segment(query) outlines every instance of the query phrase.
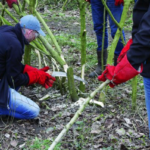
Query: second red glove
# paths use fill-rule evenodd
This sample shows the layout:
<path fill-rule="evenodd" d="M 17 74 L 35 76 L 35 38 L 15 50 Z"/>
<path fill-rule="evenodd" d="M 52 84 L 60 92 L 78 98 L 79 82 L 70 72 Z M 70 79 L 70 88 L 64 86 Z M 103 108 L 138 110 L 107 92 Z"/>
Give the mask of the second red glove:
<path fill-rule="evenodd" d="M 127 43 L 122 50 L 119 56 L 118 55 L 117 63 L 119 63 L 126 54 L 128 50 L 129 50 L 131 45 L 133 42 L 132 38 L 131 40 L 130 38 Z"/>
<path fill-rule="evenodd" d="M 120 6 L 118 5 L 124 4 L 124 0 L 115 0 L 115 6 Z"/>
<path fill-rule="evenodd" d="M 98 76 L 98 80 L 102 81 L 106 81 L 108 78 L 110 81 L 109 86 L 113 88 L 116 85 L 120 84 L 129 80 L 143 71 L 143 65 L 141 65 L 140 71 L 138 71 L 134 68 L 133 67 L 130 63 L 127 58 L 127 55 L 125 55 L 123 59 L 121 61 L 117 66 L 112 66 L 108 65 L 102 74 L 103 75 Z"/>
<path fill-rule="evenodd" d="M 16 0 L 6 0 L 7 3 L 10 8 L 12 8 L 12 4 L 14 3 L 18 5 L 18 1 Z"/>

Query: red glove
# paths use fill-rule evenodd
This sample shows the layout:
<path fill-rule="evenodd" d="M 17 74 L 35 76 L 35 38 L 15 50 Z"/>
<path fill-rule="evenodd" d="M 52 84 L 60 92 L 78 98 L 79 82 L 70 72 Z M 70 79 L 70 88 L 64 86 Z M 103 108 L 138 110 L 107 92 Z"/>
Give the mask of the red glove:
<path fill-rule="evenodd" d="M 32 71 L 28 71 L 27 73 L 29 77 L 29 81 L 28 85 L 30 85 L 36 83 L 40 84 L 46 88 L 46 89 L 53 86 L 53 84 L 56 79 L 47 73 L 44 72 L 40 70 L 30 70 Z"/>
<path fill-rule="evenodd" d="M 115 6 L 120 6 L 118 5 L 124 4 L 124 0 L 115 0 Z"/>
<path fill-rule="evenodd" d="M 127 81 L 129 80 L 143 71 L 143 66 L 142 64 L 139 72 L 134 68 L 132 66 L 128 60 L 127 57 L 127 55 L 125 55 L 123 59 L 121 61 L 117 66 L 112 66 L 108 65 L 102 74 L 103 75 L 98 76 L 98 80 L 102 81 L 106 81 L 108 78 L 111 82 L 110 81 L 109 86 L 113 88 L 114 86 Z"/>
<path fill-rule="evenodd" d="M 24 73 L 29 72 L 27 71 L 37 70 L 39 69 L 32 67 L 33 66 L 25 65 L 25 66 L 23 72 Z M 47 71 L 50 69 L 48 66 L 46 66 L 38 70 L 42 71 L 46 72 Z"/>
<path fill-rule="evenodd" d="M 132 38 L 131 40 L 130 38 L 129 40 L 122 50 L 117 60 L 117 63 L 119 63 L 126 54 L 128 50 L 129 50 L 131 45 L 133 42 Z"/>
<path fill-rule="evenodd" d="M 18 1 L 16 0 L 6 0 L 7 3 L 10 8 L 12 8 L 12 4 L 14 3 L 18 5 Z"/>

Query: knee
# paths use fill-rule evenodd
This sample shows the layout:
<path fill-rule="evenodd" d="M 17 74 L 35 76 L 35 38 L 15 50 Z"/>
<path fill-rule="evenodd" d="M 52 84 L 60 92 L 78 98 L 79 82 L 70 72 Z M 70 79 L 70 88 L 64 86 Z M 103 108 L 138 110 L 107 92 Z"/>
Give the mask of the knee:
<path fill-rule="evenodd" d="M 94 30 L 96 34 L 102 34 L 103 29 L 103 25 L 101 24 L 94 24 Z"/>
<path fill-rule="evenodd" d="M 33 108 L 32 106 L 32 110 L 31 108 L 29 115 L 28 113 L 28 116 L 26 116 L 27 118 L 25 119 L 31 119 L 35 118 L 39 115 L 40 111 L 40 109 L 38 105 L 36 103 Z"/>

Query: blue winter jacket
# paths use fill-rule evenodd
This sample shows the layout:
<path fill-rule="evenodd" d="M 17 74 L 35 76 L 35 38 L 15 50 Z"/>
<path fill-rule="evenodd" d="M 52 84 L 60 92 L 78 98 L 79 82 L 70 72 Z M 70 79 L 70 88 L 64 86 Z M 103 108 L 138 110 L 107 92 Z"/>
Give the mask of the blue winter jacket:
<path fill-rule="evenodd" d="M 24 46 L 25 44 L 29 44 L 27 40 L 25 38 L 23 34 L 19 23 L 15 25 L 15 27 L 5 25 L 0 27 L 0 79 L 1 79 L 5 76 L 8 82 L 8 84 L 11 88 L 15 88 L 19 87 L 23 85 L 27 85 L 29 81 L 29 78 L 27 74 L 23 74 L 24 67 L 25 66 L 21 63 L 24 52 Z M 5 93 L 0 93 L 0 98 L 3 94 Z M 0 106 L 1 104 L 1 99 L 0 101 Z"/>
<path fill-rule="evenodd" d="M 24 45 L 28 43 L 23 34 L 19 23 L 14 27 L 5 25 L 0 27 L 0 78 L 5 74 L 6 74 L 10 87 L 15 88 L 23 85 L 27 85 L 29 81 L 29 78 L 27 74 L 23 74 L 24 67 L 25 66 L 21 63 L 24 52 Z"/>

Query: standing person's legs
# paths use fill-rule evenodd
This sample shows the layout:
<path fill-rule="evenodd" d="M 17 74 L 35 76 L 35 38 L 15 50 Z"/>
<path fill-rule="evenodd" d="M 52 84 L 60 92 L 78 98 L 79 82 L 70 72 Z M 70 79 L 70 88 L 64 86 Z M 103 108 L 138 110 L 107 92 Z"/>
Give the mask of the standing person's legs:
<path fill-rule="evenodd" d="M 107 50 L 106 50 L 108 46 L 108 39 L 107 28 L 105 29 L 105 33 L 104 48 L 103 52 L 101 51 L 102 49 L 102 43 L 103 27 L 103 15 L 104 7 L 100 0 L 91 0 L 92 15 L 94 27 L 94 30 L 96 34 L 98 48 L 97 46 L 97 54 L 98 64 L 94 72 L 91 72 L 89 75 L 89 77 L 93 78 L 96 77 L 96 76 L 101 74 L 102 70 L 102 63 L 101 65 L 102 60 L 101 59 L 103 54 L 103 65 L 107 64 L 106 63 L 107 55 Z M 105 19 L 107 23 L 107 17 L 107 16 L 106 14 L 106 18 Z M 107 24 L 106 22 L 105 25 L 106 26 L 107 26 Z"/>
<path fill-rule="evenodd" d="M 150 78 L 147 78 L 143 77 L 144 84 L 145 96 L 146 107 L 148 116 L 148 120 L 149 134 L 149 139 L 150 137 Z"/>
<path fill-rule="evenodd" d="M 114 3 L 116 2 L 113 0 L 113 1 L 111 0 L 111 2 L 108 0 L 107 4 L 109 8 L 111 11 L 111 12 L 118 23 L 120 22 L 121 17 L 123 9 L 123 6 L 121 5 L 117 6 L 116 7 Z M 117 30 L 117 27 L 109 15 L 110 29 L 111 27 L 111 35 L 113 39 L 115 35 Z M 117 55 L 118 57 L 123 47 L 123 46 L 122 42 L 121 37 L 118 42 L 117 46 L 115 50 L 115 55 L 117 59 Z M 122 31 L 124 39 L 125 41 L 125 36 L 124 31 Z"/>
<path fill-rule="evenodd" d="M 91 1 L 92 17 L 94 26 L 94 30 L 96 34 L 97 42 L 98 48 L 97 46 L 97 51 L 101 51 L 102 47 L 102 43 L 103 27 L 103 17 L 104 7 L 100 0 L 91 0 Z M 105 50 L 108 46 L 108 37 L 107 28 L 107 24 L 106 22 L 105 27 L 106 25 L 105 32 L 105 37 L 104 48 Z M 107 15 L 106 14 L 106 18 L 105 19 L 107 23 Z"/>
<path fill-rule="evenodd" d="M 30 99 L 22 95 L 13 89 L 10 88 L 10 94 L 9 109 L 7 108 L 0 107 L 0 115 L 7 115 L 11 116 L 15 118 L 22 119 L 31 119 L 37 117 L 39 113 L 40 109 L 38 105 Z"/>

